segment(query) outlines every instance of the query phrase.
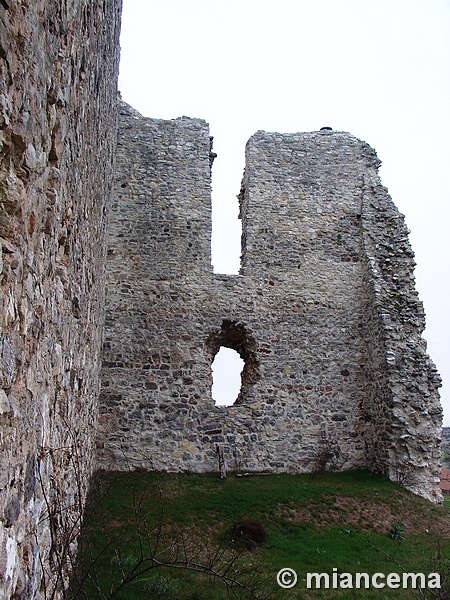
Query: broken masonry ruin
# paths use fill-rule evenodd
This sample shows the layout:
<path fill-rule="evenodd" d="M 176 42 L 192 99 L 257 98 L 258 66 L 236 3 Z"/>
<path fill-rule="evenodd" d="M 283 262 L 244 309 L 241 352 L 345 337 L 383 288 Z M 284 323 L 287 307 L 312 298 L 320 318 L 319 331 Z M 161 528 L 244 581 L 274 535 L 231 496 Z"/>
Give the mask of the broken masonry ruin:
<path fill-rule="evenodd" d="M 0 600 L 62 598 L 76 547 L 89 480 L 95 468 L 215 471 L 218 447 L 228 469 L 285 472 L 362 467 L 380 472 L 433 502 L 441 499 L 438 486 L 441 420 L 438 388 L 441 382 L 421 340 L 425 314 L 414 287 L 413 258 L 403 220 L 377 176 L 378 160 L 370 146 L 345 133 L 328 130 L 300 134 L 256 133 L 249 142 L 239 205 L 243 227 L 241 273 L 235 276 L 214 275 L 210 259 L 211 213 L 210 183 L 211 139 L 205 121 L 183 118 L 172 121 L 148 120 L 117 100 L 121 0 L 63 2 L 0 0 Z M 245 362 L 239 396 L 233 407 L 217 407 L 211 393 L 211 363 L 220 347 L 234 348 Z"/>
<path fill-rule="evenodd" d="M 247 143 L 245 172 L 239 197 L 242 226 L 242 259 L 240 275 L 214 275 L 211 265 L 210 133 L 205 121 L 183 118 L 170 121 L 147 119 L 123 103 L 120 111 L 116 177 L 109 223 L 106 286 L 106 319 L 98 434 L 99 464 L 106 469 L 146 468 L 173 471 L 214 471 L 218 469 L 217 448 L 222 447 L 227 469 L 297 473 L 320 469 L 343 470 L 363 467 L 383 473 L 426 497 L 437 498 L 441 412 L 437 390 L 439 379 L 420 336 L 424 326 L 424 311 L 414 288 L 413 257 L 404 222 L 376 175 L 380 163 L 373 149 L 349 134 L 325 129 L 318 132 L 289 134 L 258 132 Z M 211 363 L 221 346 L 235 349 L 244 361 L 240 394 L 233 407 L 216 406 L 212 395 Z"/>

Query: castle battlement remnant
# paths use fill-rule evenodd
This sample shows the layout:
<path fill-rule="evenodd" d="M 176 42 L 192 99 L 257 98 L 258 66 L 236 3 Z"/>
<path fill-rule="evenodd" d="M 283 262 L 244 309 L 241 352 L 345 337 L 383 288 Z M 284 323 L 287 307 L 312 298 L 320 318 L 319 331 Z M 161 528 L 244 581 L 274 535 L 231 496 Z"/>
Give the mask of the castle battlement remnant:
<path fill-rule="evenodd" d="M 246 166 L 239 198 L 242 223 L 242 263 L 240 275 L 214 275 L 210 262 L 211 211 L 210 204 L 210 136 L 206 122 L 185 118 L 169 121 L 146 119 L 122 103 L 120 111 L 116 177 L 108 233 L 106 316 L 98 437 L 100 463 L 104 468 L 125 469 L 138 467 L 175 471 L 217 471 L 217 445 L 222 447 L 228 468 L 277 472 L 308 472 L 320 468 L 334 469 L 369 468 L 386 474 L 426 497 L 437 498 L 440 410 L 436 388 L 439 382 L 420 336 L 424 323 L 422 306 L 414 289 L 413 261 L 403 217 L 398 212 L 376 174 L 380 162 L 369 145 L 344 132 L 325 131 L 290 134 L 258 132 L 247 143 Z M 212 396 L 211 364 L 221 345 L 235 349 L 245 361 L 239 398 L 232 407 L 217 407 Z"/>
<path fill-rule="evenodd" d="M 0 600 L 61 598 L 75 550 L 89 480 L 95 468 L 127 470 L 136 468 L 205 472 L 218 470 L 218 447 L 228 469 L 290 473 L 367 468 L 384 474 L 425 498 L 438 502 L 441 413 L 438 392 L 440 381 L 423 340 L 424 312 L 414 287 L 414 263 L 405 223 L 377 176 L 379 161 L 373 149 L 350 134 L 325 128 L 316 132 L 287 134 L 258 132 L 247 142 L 246 165 L 239 198 L 243 229 L 240 275 L 215 275 L 211 265 L 211 166 L 213 158 L 209 128 L 205 121 L 183 117 L 169 121 L 145 118 L 116 98 L 121 0 L 62 2 L 0 0 Z M 222 346 L 235 349 L 244 361 L 240 394 L 233 406 L 216 406 L 212 393 L 212 360 Z"/>

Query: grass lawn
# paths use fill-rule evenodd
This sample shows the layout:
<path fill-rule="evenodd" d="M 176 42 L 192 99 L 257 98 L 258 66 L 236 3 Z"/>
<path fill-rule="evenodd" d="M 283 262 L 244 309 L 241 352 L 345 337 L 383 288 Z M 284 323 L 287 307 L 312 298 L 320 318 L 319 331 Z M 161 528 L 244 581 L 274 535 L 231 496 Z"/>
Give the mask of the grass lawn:
<path fill-rule="evenodd" d="M 440 508 L 416 497 L 383 478 L 367 472 L 327 473 L 312 475 L 277 475 L 238 477 L 231 473 L 224 481 L 215 474 L 173 474 L 135 472 L 131 473 L 97 473 L 87 506 L 84 531 L 79 549 L 78 570 L 72 586 L 72 598 L 96 600 L 103 598 L 123 600 L 140 599 L 219 600 L 229 598 L 287 599 L 353 598 L 401 599 L 417 597 L 412 589 L 332 589 L 306 589 L 306 572 L 326 573 L 337 578 L 343 573 L 384 573 L 423 572 L 426 576 L 437 568 L 432 562 L 438 550 L 450 559 L 450 498 Z M 291 589 L 282 589 L 276 582 L 277 573 L 288 566 L 298 574 L 297 584 Z M 268 535 L 262 543 L 255 542 L 249 521 Z M 246 521 L 247 530 L 232 527 Z M 425 597 L 449 598 L 445 595 Z"/>

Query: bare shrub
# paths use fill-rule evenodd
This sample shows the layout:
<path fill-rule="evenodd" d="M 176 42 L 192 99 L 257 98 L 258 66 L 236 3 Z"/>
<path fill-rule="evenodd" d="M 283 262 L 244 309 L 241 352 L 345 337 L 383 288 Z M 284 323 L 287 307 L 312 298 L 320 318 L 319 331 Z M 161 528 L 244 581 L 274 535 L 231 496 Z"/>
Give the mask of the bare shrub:
<path fill-rule="evenodd" d="M 233 525 L 231 529 L 231 534 L 233 542 L 243 546 L 248 549 L 252 549 L 265 543 L 268 536 L 267 531 L 264 525 L 261 521 L 254 519 L 246 518 Z"/>

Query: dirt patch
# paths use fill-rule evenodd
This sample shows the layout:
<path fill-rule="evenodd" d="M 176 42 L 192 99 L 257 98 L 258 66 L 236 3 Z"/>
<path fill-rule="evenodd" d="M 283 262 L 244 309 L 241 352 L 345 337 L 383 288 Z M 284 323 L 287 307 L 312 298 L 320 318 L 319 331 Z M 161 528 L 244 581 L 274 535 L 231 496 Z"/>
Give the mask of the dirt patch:
<path fill-rule="evenodd" d="M 450 538 L 450 519 L 448 514 L 444 514 L 433 506 L 425 503 L 421 506 L 413 505 L 401 499 L 395 500 L 389 503 L 378 500 L 359 500 L 351 497 L 340 496 L 336 497 L 324 497 L 324 503 L 310 503 L 306 506 L 300 507 L 290 504 L 279 505 L 276 512 L 277 516 L 285 519 L 293 524 L 312 523 L 317 528 L 335 526 L 368 532 L 385 533 L 389 531 L 394 523 L 402 522 L 405 533 L 422 534 L 430 533 L 445 538 Z"/>
<path fill-rule="evenodd" d="M 108 522 L 107 526 L 109 530 L 114 530 L 119 529 L 123 527 L 129 526 L 130 522 L 130 521 L 125 520 L 113 519 Z"/>

